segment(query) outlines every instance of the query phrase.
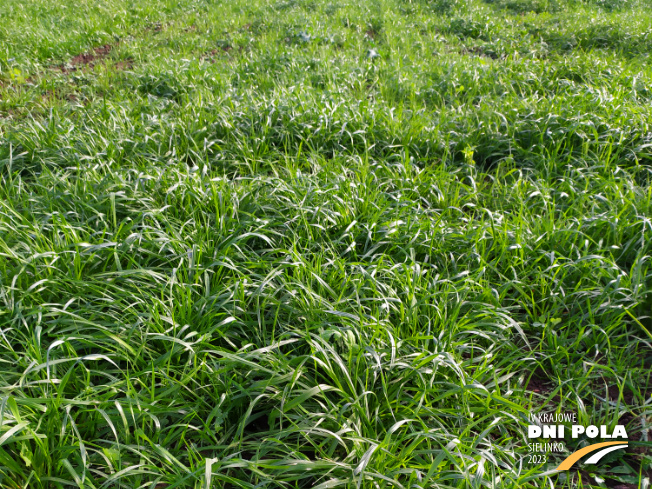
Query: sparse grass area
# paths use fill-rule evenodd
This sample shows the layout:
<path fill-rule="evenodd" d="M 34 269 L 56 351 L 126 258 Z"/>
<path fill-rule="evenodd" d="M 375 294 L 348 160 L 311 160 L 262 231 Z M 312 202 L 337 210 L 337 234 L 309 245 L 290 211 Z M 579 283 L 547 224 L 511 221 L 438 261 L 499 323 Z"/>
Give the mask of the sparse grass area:
<path fill-rule="evenodd" d="M 652 3 L 648 0 L 358 0 L 217 1 L 213 0 L 1 0 L 0 41 L 0 487 L 8 489 L 319 488 L 648 488 L 652 472 L 650 444 L 652 413 L 652 83 Z M 627 426 L 630 445 L 597 466 L 583 465 L 560 475 L 550 472 L 565 455 L 551 453 L 545 463 L 528 463 L 527 415 L 543 411 L 578 413 L 581 422 Z M 569 452 L 598 440 L 566 440 Z"/>

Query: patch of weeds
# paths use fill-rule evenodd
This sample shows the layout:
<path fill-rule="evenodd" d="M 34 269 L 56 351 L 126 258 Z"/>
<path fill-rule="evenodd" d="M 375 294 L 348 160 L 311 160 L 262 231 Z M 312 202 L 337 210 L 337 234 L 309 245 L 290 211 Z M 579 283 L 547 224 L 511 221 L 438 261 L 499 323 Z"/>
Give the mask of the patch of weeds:
<path fill-rule="evenodd" d="M 562 9 L 562 4 L 557 0 L 483 0 L 486 2 L 498 8 L 507 10 L 507 11 L 518 14 L 524 14 L 530 12 L 538 13 L 538 14 L 547 12 L 549 13 L 556 12 Z"/>
<path fill-rule="evenodd" d="M 415 3 L 410 1 L 406 1 L 401 3 L 398 8 L 399 11 L 402 15 L 411 17 L 418 15 L 422 11 L 422 7 Z"/>
<path fill-rule="evenodd" d="M 288 32 L 285 37 L 285 41 L 289 44 L 297 44 L 301 45 L 310 43 L 316 39 L 313 35 L 309 33 L 304 30 L 301 30 L 297 32 L 292 31 Z"/>
<path fill-rule="evenodd" d="M 375 39 L 382 35 L 383 30 L 384 26 L 384 22 L 382 18 L 377 16 L 375 16 L 368 20 L 364 32 L 368 39 Z"/>
<path fill-rule="evenodd" d="M 165 73 L 142 75 L 139 79 L 137 87 L 138 91 L 143 94 L 148 94 L 156 97 L 168 99 L 180 102 L 183 95 L 188 94 L 188 88 L 170 71 Z"/>
<path fill-rule="evenodd" d="M 329 80 L 328 76 L 324 73 L 320 73 L 310 74 L 310 83 L 314 88 L 321 89 L 325 89 Z"/>
<path fill-rule="evenodd" d="M 630 0 L 590 0 L 586 3 L 599 7 L 607 12 L 621 11 L 632 7 L 634 3 Z"/>
<path fill-rule="evenodd" d="M 258 12 L 251 21 L 246 23 L 241 27 L 241 31 L 248 32 L 255 35 L 259 36 L 268 31 L 272 26 L 271 21 L 263 12 Z"/>
<path fill-rule="evenodd" d="M 476 46 L 465 47 L 460 50 L 461 54 L 465 54 L 479 56 L 488 58 L 493 60 L 498 59 L 504 55 L 504 52 L 501 50 L 496 48 L 495 44 L 484 44 Z"/>
<path fill-rule="evenodd" d="M 12 83 L 17 84 L 22 84 L 26 83 L 29 77 L 25 72 L 16 67 L 13 67 L 8 70 L 8 78 Z"/>
<path fill-rule="evenodd" d="M 592 49 L 597 48 L 614 50 L 626 56 L 648 55 L 652 50 L 652 38 L 648 33 L 632 32 L 628 29 L 624 29 L 620 25 L 610 23 L 606 24 L 595 24 L 581 30 L 576 33 L 579 46 L 585 49 Z"/>
<path fill-rule="evenodd" d="M 301 4 L 298 0 L 283 0 L 274 4 L 272 8 L 278 11 L 282 11 L 295 8 Z"/>
<path fill-rule="evenodd" d="M 543 41 L 548 45 L 550 49 L 560 52 L 570 52 L 577 46 L 578 42 L 576 35 L 571 32 L 545 32 L 542 36 Z"/>
<path fill-rule="evenodd" d="M 11 136 L 5 139 L 0 147 L 0 181 L 4 181 L 8 184 L 12 183 L 16 177 L 29 181 L 34 181 L 37 174 L 41 172 L 42 168 L 42 164 L 35 158 L 33 152 L 28 149 L 23 147 L 19 142 L 14 142 Z"/>
<path fill-rule="evenodd" d="M 429 12 L 434 14 L 445 15 L 449 15 L 453 13 L 459 6 L 460 2 L 459 0 L 431 0 L 426 2 L 427 7 Z"/>
<path fill-rule="evenodd" d="M 325 15 L 330 16 L 332 16 L 338 12 L 339 10 L 343 8 L 343 5 L 338 3 L 330 3 L 325 6 L 323 10 Z"/>
<path fill-rule="evenodd" d="M 481 20 L 477 20 L 470 18 L 457 17 L 452 19 L 444 29 L 447 33 L 453 34 L 463 39 L 468 38 L 481 39 L 486 41 L 490 39 L 493 27 L 493 23 L 485 19 Z"/>
<path fill-rule="evenodd" d="M 153 22 L 149 21 L 151 22 L 147 22 L 145 26 L 145 30 L 148 31 L 152 32 L 156 34 L 162 32 L 166 27 L 162 22 L 158 21 Z"/>
<path fill-rule="evenodd" d="M 449 15 L 460 6 L 460 0 L 402 0 L 399 6 L 401 13 L 405 15 L 414 15 L 422 12 L 426 12 L 430 14 L 441 15 Z"/>

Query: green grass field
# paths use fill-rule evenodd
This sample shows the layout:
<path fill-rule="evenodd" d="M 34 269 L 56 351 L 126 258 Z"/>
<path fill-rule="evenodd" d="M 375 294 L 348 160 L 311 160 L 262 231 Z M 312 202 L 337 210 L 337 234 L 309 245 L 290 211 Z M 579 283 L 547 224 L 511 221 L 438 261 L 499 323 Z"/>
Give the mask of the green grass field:
<path fill-rule="evenodd" d="M 346 488 L 649 488 L 652 475 L 652 225 L 652 0 L 617 0 L 0 0 L 0 485 L 1 489 Z M 581 464 L 560 475 L 552 471 L 568 453 L 601 439 L 566 439 L 567 451 L 531 461 L 526 433 L 531 412 L 577 413 L 582 423 L 626 426 L 630 444 L 596 465 Z"/>

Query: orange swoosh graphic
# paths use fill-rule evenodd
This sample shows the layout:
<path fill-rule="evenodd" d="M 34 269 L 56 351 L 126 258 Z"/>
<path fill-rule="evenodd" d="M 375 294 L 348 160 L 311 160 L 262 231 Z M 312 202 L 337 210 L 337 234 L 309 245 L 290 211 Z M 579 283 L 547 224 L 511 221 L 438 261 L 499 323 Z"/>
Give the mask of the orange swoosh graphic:
<path fill-rule="evenodd" d="M 601 448 L 618 444 L 625 445 L 628 443 L 625 441 L 615 441 L 613 442 L 604 442 L 590 445 L 573 453 L 562 462 L 555 470 L 562 471 L 570 469 L 572 465 L 585 455 Z"/>

